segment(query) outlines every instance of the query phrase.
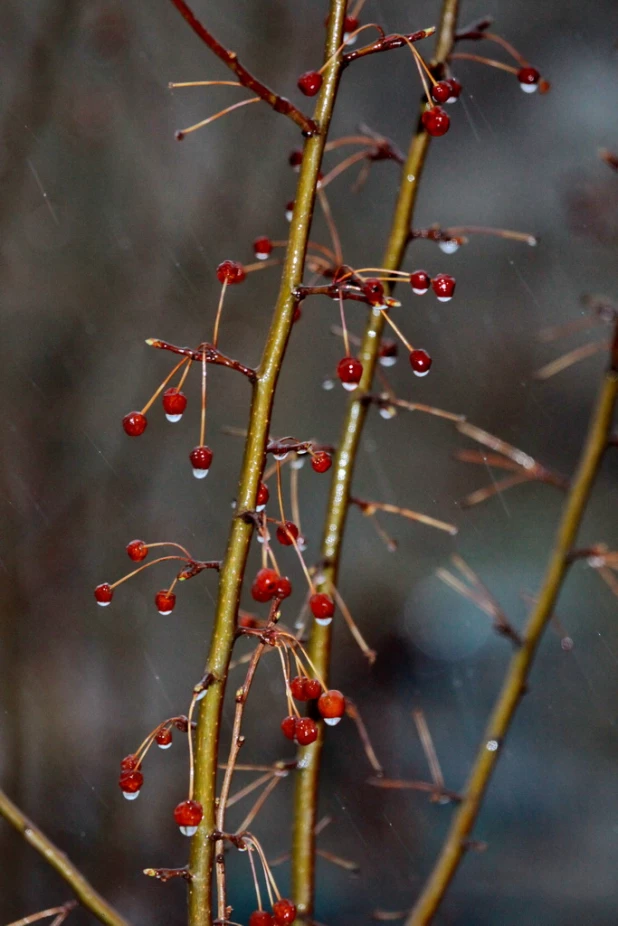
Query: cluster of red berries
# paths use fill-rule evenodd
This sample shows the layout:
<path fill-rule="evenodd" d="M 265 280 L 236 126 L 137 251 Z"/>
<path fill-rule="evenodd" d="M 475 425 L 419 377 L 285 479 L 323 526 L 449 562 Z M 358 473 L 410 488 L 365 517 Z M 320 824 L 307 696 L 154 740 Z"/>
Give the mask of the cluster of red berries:
<path fill-rule="evenodd" d="M 295 699 L 304 702 L 317 698 L 317 710 L 324 721 L 329 725 L 333 726 L 339 723 L 345 712 L 345 698 L 339 690 L 328 690 L 321 693 L 321 684 L 316 680 L 302 676 L 298 676 L 290 682 L 290 689 Z M 310 717 L 301 717 L 293 715 L 288 715 L 281 721 L 281 730 L 286 738 L 301 745 L 308 745 L 316 741 L 318 734 L 318 728 L 316 722 Z"/>
<path fill-rule="evenodd" d="M 413 292 L 418 295 L 424 295 L 431 286 L 439 302 L 447 302 L 451 300 L 455 292 L 456 282 L 455 278 L 445 273 L 441 273 L 431 278 L 427 272 L 423 270 L 417 270 L 410 274 L 410 278 L 409 282 Z"/>
<path fill-rule="evenodd" d="M 258 910 L 252 913 L 249 919 L 249 926 L 290 926 L 296 918 L 296 907 L 289 899 L 281 898 L 272 905 L 272 914 L 264 910 Z"/>
<path fill-rule="evenodd" d="M 431 96 L 434 102 L 438 104 L 444 104 L 442 103 L 452 104 L 458 99 L 462 91 L 462 85 L 454 76 L 440 81 L 434 84 L 431 89 Z"/>
<path fill-rule="evenodd" d="M 292 592 L 292 586 L 288 578 L 280 576 L 274 569 L 268 568 L 263 568 L 258 571 L 251 588 L 251 594 L 254 599 L 261 603 L 265 603 L 274 599 L 282 600 L 290 596 Z"/>
<path fill-rule="evenodd" d="M 176 603 L 176 595 L 172 592 L 164 589 L 157 592 L 154 599 L 157 609 L 161 615 L 166 616 L 172 613 Z M 126 551 L 130 559 L 134 562 L 138 563 L 143 561 L 147 556 L 149 552 L 148 546 L 141 540 L 136 539 L 130 542 L 126 547 Z M 114 590 L 113 586 L 108 583 L 102 583 L 97 586 L 94 591 L 95 600 L 102 607 L 108 606 L 111 602 L 113 598 Z"/>

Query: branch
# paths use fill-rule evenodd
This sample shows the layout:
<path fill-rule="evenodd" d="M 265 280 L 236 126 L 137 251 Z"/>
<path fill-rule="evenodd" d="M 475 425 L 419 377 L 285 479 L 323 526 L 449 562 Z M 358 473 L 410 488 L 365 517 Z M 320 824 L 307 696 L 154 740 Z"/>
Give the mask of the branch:
<path fill-rule="evenodd" d="M 4 792 L 0 790 L 0 813 L 24 838 L 32 846 L 40 853 L 48 864 L 68 883 L 81 905 L 107 926 L 128 926 L 128 922 L 104 900 L 69 859 L 42 832 L 8 797 Z"/>
<path fill-rule="evenodd" d="M 300 170 L 290 233 L 277 302 L 260 365 L 256 373 L 243 462 L 237 496 L 237 511 L 254 511 L 268 442 L 276 385 L 293 322 L 295 306 L 294 290 L 301 282 L 323 152 L 337 91 L 340 73 L 340 62 L 333 56 L 341 44 L 346 4 L 345 0 L 332 0 L 324 54 L 324 61 L 332 59 L 325 70 L 323 86 L 316 105 L 315 120 L 322 130 L 306 142 Z M 204 809 L 204 817 L 192 842 L 190 858 L 189 926 L 210 926 L 213 917 L 211 887 L 215 848 L 212 836 L 216 829 L 216 785 L 221 715 L 226 680 L 235 636 L 238 605 L 253 529 L 252 523 L 237 517 L 232 517 L 226 553 L 220 572 L 219 594 L 209 654 L 204 675 L 213 679 L 201 701 L 195 744 L 195 796 Z M 182 10 L 179 0 L 172 0 Z"/>
<path fill-rule="evenodd" d="M 304 114 L 286 98 L 280 96 L 270 89 L 247 70 L 240 62 L 235 52 L 230 51 L 220 44 L 195 16 L 184 0 L 170 0 L 193 30 L 206 45 L 237 77 L 240 83 L 263 100 L 277 112 L 288 116 L 295 124 L 299 126 L 306 137 L 311 137 L 319 133 L 319 124 Z"/>
<path fill-rule="evenodd" d="M 453 819 L 440 855 L 421 895 L 406 922 L 406 926 L 423 926 L 431 921 L 440 904 L 466 850 L 470 835 L 507 733 L 521 697 L 525 690 L 537 647 L 551 616 L 572 558 L 571 553 L 601 461 L 608 444 L 618 392 L 618 328 L 617 324 L 610 356 L 609 368 L 604 377 L 578 467 L 565 503 L 561 521 L 537 603 L 528 619 L 520 649 L 512 656 L 501 692 L 496 702 L 464 791 L 461 804 Z"/>
<path fill-rule="evenodd" d="M 370 391 L 385 323 L 381 312 L 379 316 L 370 313 L 359 355 L 364 371 L 358 390 L 359 397 L 350 399 L 344 418 L 330 492 L 322 546 L 324 589 L 336 587 L 353 472 L 362 431 L 369 406 L 361 397 Z M 315 885 L 315 844 L 314 829 L 317 818 L 318 796 L 323 734 L 322 728 L 316 743 L 302 749 L 296 780 L 292 865 L 293 895 L 299 911 L 305 917 L 310 917 L 313 908 Z M 406 250 L 418 188 L 431 137 L 421 128 L 415 129 L 401 177 L 401 183 L 386 250 L 381 266 L 389 270 L 399 270 Z M 458 0 L 444 0 L 435 53 L 437 65 L 445 62 L 452 48 L 457 18 Z M 318 672 L 327 681 L 329 672 L 332 626 L 313 625 L 310 644 L 310 657 Z"/>
<path fill-rule="evenodd" d="M 359 59 L 373 54 L 397 49 L 431 36 L 435 31 L 435 27 L 431 27 L 405 36 L 400 34 L 388 35 L 383 35 L 373 43 L 356 50 L 348 52 L 342 56 L 342 63 L 345 67 L 352 62 Z"/>

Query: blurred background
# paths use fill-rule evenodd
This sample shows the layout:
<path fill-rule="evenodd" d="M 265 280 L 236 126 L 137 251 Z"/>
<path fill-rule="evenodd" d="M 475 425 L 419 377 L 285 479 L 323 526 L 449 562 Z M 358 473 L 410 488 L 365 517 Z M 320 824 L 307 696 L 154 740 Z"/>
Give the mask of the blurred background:
<path fill-rule="evenodd" d="M 249 389 L 242 377 L 211 369 L 207 438 L 216 456 L 206 482 L 191 479 L 188 452 L 199 440 L 199 375 L 187 383 L 190 405 L 181 423 L 171 427 L 157 405 L 143 438 L 130 441 L 122 431 L 121 416 L 144 403 L 173 364 L 143 343 L 150 336 L 193 345 L 210 336 L 219 292 L 214 269 L 226 257 L 250 263 L 255 236 L 286 237 L 285 204 L 295 193 L 287 155 L 301 140 L 292 123 L 254 105 L 178 142 L 173 133 L 240 99 L 234 88 L 168 90 L 168 81 L 230 78 L 168 3 L 130 4 L 106 0 L 5 0 L 0 11 L 2 62 L 0 142 L 0 269 L 3 318 L 0 578 L 1 670 L 0 783 L 136 926 L 185 923 L 185 887 L 179 881 L 164 886 L 143 877 L 143 867 L 184 865 L 189 845 L 172 822 L 172 809 L 187 793 L 187 742 L 179 734 L 171 751 L 149 756 L 141 800 L 127 805 L 117 787 L 118 762 L 161 720 L 187 710 L 192 685 L 201 677 L 212 623 L 217 577 L 206 573 L 181 588 L 173 616 L 160 617 L 152 598 L 172 577 L 164 565 L 119 588 L 110 609 L 96 608 L 91 589 L 128 571 L 124 545 L 134 537 L 183 542 L 197 558 L 218 558 L 224 550 L 243 443 L 221 429 L 246 425 Z M 458 294 L 447 306 L 403 291 L 395 319 L 435 360 L 430 377 L 416 380 L 404 362 L 388 373 L 398 395 L 460 413 L 566 475 L 574 469 L 605 358 L 600 353 L 543 383 L 532 380 L 535 369 L 590 339 L 586 332 L 549 345 L 537 341 L 539 329 L 581 318 L 583 292 L 617 296 L 618 178 L 598 157 L 599 147 L 618 148 L 616 123 L 618 10 L 612 2 L 463 2 L 462 24 L 484 14 L 553 84 L 547 97 L 523 95 L 513 76 L 463 61 L 453 69 L 465 87 L 447 136 L 432 143 L 414 225 L 486 224 L 539 234 L 540 246 L 480 237 L 449 257 L 427 242 L 414 243 L 405 267 L 455 274 Z M 494 634 L 487 618 L 434 577 L 455 550 L 480 574 L 518 628 L 526 618 L 524 592 L 538 589 L 563 499 L 556 488 L 530 483 L 464 511 L 460 499 L 492 480 L 489 470 L 455 461 L 454 451 L 474 446 L 446 421 L 403 412 L 389 422 L 371 413 L 354 484 L 358 496 L 409 506 L 460 526 L 457 538 L 387 516 L 381 521 L 400 543 L 392 555 L 357 511 L 351 511 L 340 589 L 378 659 L 371 670 L 341 622 L 336 627 L 332 682 L 357 701 L 389 777 L 429 778 L 411 710 L 424 710 L 449 788 L 462 788 L 511 651 L 508 642 Z M 435 922 L 455 926 L 615 924 L 618 811 L 615 787 L 618 635 L 615 597 L 592 569 L 581 563 L 570 574 L 557 610 L 564 632 L 549 630 L 474 833 L 488 850 L 466 857 Z M 321 809 L 334 817 L 319 844 L 359 863 L 360 877 L 319 861 L 316 919 L 330 926 L 369 923 L 372 910 L 408 908 L 428 874 L 453 811 L 417 793 L 376 790 L 365 783 L 370 771 L 352 723 L 346 721 L 328 735 Z M 266 81 L 302 104 L 295 79 L 321 60 L 326 1 L 195 0 L 195 12 Z M 335 303 L 313 299 L 293 332 L 276 402 L 272 434 L 336 442 L 346 396 L 321 388 L 341 355 Z M 418 77 L 407 50 L 368 59 L 345 72 L 332 129 L 333 139 L 366 124 L 406 149 L 419 105 Z M 398 181 L 398 167 L 377 163 L 361 193 L 352 194 L 353 170 L 328 190 L 348 263 L 375 266 L 383 250 Z M 0 922 L 68 900 L 71 892 L 1 820 Z M 273 267 L 227 292 L 221 348 L 251 365 L 258 362 L 277 291 L 279 271 Z M 265 658 L 248 711 L 243 762 L 294 757 L 278 726 L 286 710 L 280 672 Z M 617 458 L 607 457 L 581 533 L 581 545 L 602 541 L 616 549 Z M 361 17 L 392 31 L 411 31 L 437 22 L 438 1 L 368 0 Z M 286 851 L 290 837 L 292 779 L 282 783 L 254 827 L 272 858 Z M 317 555 L 329 476 L 300 472 L 302 525 L 311 562 Z M 230 899 L 243 923 L 253 906 L 247 859 L 230 857 Z M 290 606 L 290 622 L 301 599 L 301 576 L 293 553 L 279 555 L 299 589 Z M 350 330 L 360 333 L 365 313 L 350 304 Z M 285 863 L 275 871 L 285 893 L 290 873 Z M 313 238 L 327 242 L 324 225 L 316 218 Z M 489 45 L 464 49 L 501 58 Z M 94 922 L 80 911 L 69 922 Z M 249 802 L 230 815 L 239 823 Z"/>

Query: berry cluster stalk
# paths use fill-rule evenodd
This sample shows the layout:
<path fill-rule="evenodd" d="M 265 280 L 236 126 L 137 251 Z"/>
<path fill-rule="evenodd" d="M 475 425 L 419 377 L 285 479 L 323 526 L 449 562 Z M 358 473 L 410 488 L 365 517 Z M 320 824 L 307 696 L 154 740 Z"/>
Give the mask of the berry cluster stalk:
<path fill-rule="evenodd" d="M 253 388 L 253 396 L 237 500 L 237 513 L 232 522 L 226 553 L 221 569 L 219 595 L 210 650 L 205 670 L 206 693 L 201 703 L 196 734 L 195 769 L 195 796 L 204 808 L 203 820 L 192 842 L 189 869 L 189 926 L 211 926 L 213 920 L 211 886 L 215 854 L 223 855 L 223 842 L 213 840 L 216 824 L 216 784 L 221 712 L 227 675 L 236 629 L 236 619 L 253 525 L 242 514 L 255 509 L 257 492 L 263 468 L 276 386 L 292 324 L 295 306 L 294 289 L 301 284 L 322 156 L 337 92 L 341 65 L 335 54 L 342 40 L 346 0 L 331 0 L 325 47 L 324 61 L 332 60 L 326 69 L 313 120 L 319 127 L 319 132 L 307 140 L 301 166 L 280 290 L 269 334 Z"/>
<path fill-rule="evenodd" d="M 564 506 L 562 517 L 537 603 L 528 620 L 521 645 L 512 656 L 503 685 L 488 723 L 472 769 L 438 859 L 422 893 L 406 922 L 406 926 L 423 926 L 431 922 L 466 851 L 471 831 L 477 817 L 505 738 L 527 684 L 537 647 L 551 616 L 570 564 L 573 547 L 605 450 L 611 445 L 611 431 L 618 394 L 618 324 L 616 324 L 608 368 L 604 376 L 577 470 Z"/>
<path fill-rule="evenodd" d="M 343 422 L 330 492 L 322 542 L 322 560 L 325 588 L 336 587 L 356 457 L 368 407 L 363 397 L 370 392 L 385 321 L 382 313 L 376 315 L 371 311 L 358 357 L 363 366 L 363 375 L 358 388 L 349 402 Z M 296 779 L 292 864 L 293 896 L 299 912 L 304 918 L 312 913 L 315 890 L 315 825 L 317 821 L 320 771 L 323 742 L 323 729 L 316 743 L 302 749 Z M 420 181 L 431 139 L 419 120 L 419 125 L 411 143 L 406 161 L 402 169 L 402 178 L 387 246 L 381 266 L 387 270 L 399 270 L 410 238 L 413 213 Z M 438 74 L 452 50 L 457 26 L 458 0 L 444 0 L 437 35 L 436 49 L 432 66 Z M 314 666 L 328 684 L 332 631 L 332 626 L 313 625 L 309 653 Z M 427 108 L 422 104 L 421 113 Z"/>

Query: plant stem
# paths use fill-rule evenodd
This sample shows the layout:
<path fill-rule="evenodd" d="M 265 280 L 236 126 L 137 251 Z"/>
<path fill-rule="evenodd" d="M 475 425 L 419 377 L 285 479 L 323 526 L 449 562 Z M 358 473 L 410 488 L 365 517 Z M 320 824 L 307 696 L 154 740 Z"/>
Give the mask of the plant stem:
<path fill-rule="evenodd" d="M 0 814 L 22 835 L 24 839 L 40 853 L 48 864 L 68 883 L 81 905 L 107 926 L 128 926 L 128 922 L 106 902 L 73 864 L 9 798 L 4 792 L 0 790 Z"/>
<path fill-rule="evenodd" d="M 238 514 L 232 521 L 225 558 L 220 573 L 220 587 L 211 645 L 205 672 L 212 680 L 201 703 L 196 736 L 195 771 L 196 798 L 204 807 L 204 818 L 192 843 L 190 859 L 189 926 L 212 926 L 211 882 L 215 848 L 211 837 L 216 827 L 216 782 L 221 714 L 226 679 L 234 640 L 237 613 L 253 525 L 242 517 L 243 512 L 254 510 L 258 488 L 264 465 L 276 385 L 292 325 L 295 306 L 294 288 L 301 283 L 323 151 L 336 96 L 340 72 L 340 63 L 334 59 L 325 71 L 323 84 L 314 115 L 321 131 L 306 141 L 296 194 L 294 210 L 278 299 L 264 352 L 256 377 L 238 493 Z M 330 59 L 341 43 L 346 0 L 331 0 L 324 61 Z"/>
<path fill-rule="evenodd" d="M 571 561 L 570 556 L 603 455 L 608 446 L 618 392 L 618 324 L 615 331 L 609 368 L 604 377 L 576 474 L 564 505 L 562 517 L 541 590 L 524 632 L 522 645 L 511 659 L 502 688 L 491 715 L 463 794 L 461 803 L 454 817 L 437 861 L 422 893 L 406 922 L 406 926 L 423 926 L 432 920 L 466 850 L 469 836 L 477 816 L 506 735 L 526 686 L 538 644 L 549 621 Z"/>
<path fill-rule="evenodd" d="M 363 396 L 370 392 L 384 325 L 384 317 L 370 313 L 359 354 L 363 367 L 363 375 L 355 396 L 349 401 L 342 428 L 331 486 L 322 544 L 325 588 L 337 584 L 337 580 L 355 461 L 369 403 L 363 402 Z M 315 825 L 317 821 L 319 779 L 323 742 L 324 724 L 320 722 L 317 742 L 301 750 L 296 780 L 293 833 L 292 870 L 294 902 L 302 919 L 306 919 L 312 913 L 315 887 Z M 418 188 L 431 137 L 421 128 L 419 120 L 419 126 L 412 140 L 404 167 L 389 238 L 381 266 L 388 270 L 399 270 L 407 247 Z M 438 29 L 434 65 L 443 65 L 452 49 L 457 20 L 458 0 L 444 0 Z M 325 627 L 313 624 L 310 647 L 310 656 L 318 671 L 328 684 L 332 630 L 332 624 Z"/>

